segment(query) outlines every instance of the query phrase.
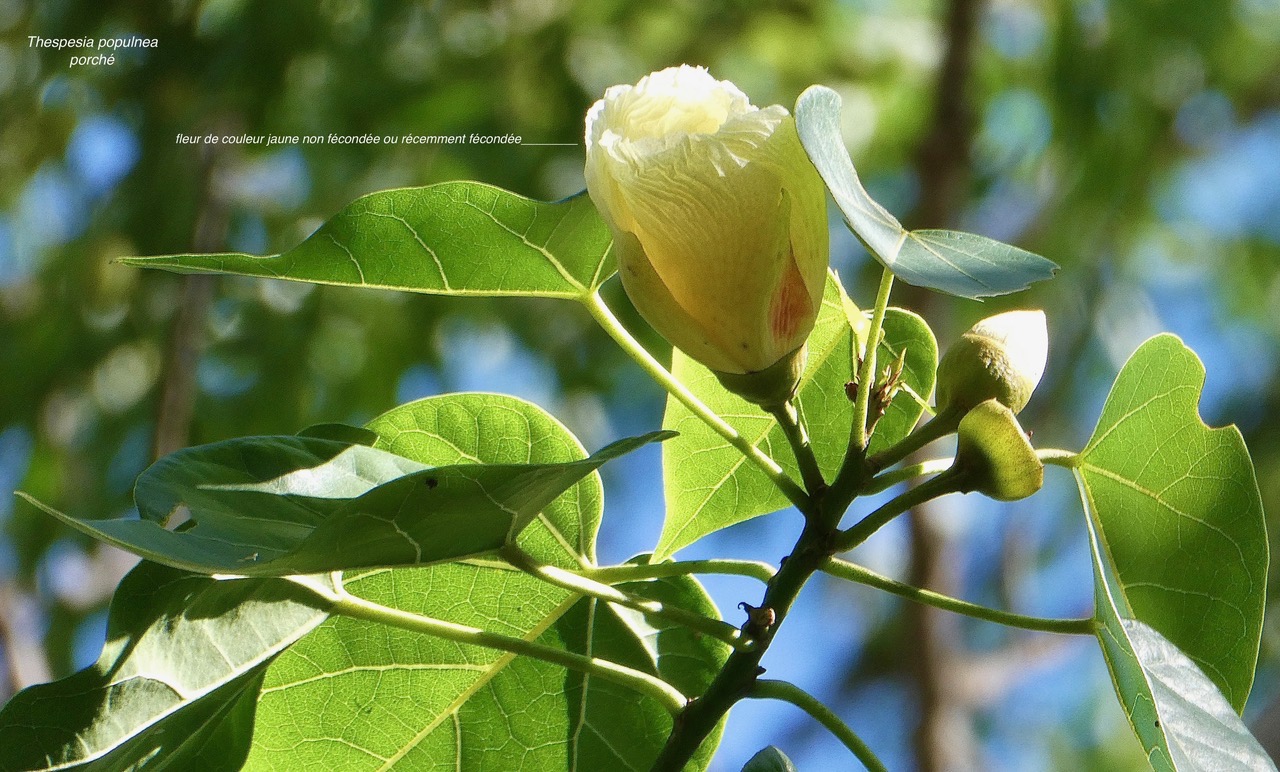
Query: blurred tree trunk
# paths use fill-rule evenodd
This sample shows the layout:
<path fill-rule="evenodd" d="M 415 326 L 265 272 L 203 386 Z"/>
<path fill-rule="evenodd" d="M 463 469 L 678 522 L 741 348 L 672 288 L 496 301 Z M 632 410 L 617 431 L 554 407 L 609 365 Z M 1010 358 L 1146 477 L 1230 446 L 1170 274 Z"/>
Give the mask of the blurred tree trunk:
<path fill-rule="evenodd" d="M 920 200 L 910 223 L 912 227 L 952 227 L 966 198 L 971 175 L 970 161 L 973 119 L 966 92 L 971 75 L 977 23 L 982 9 L 982 0 L 950 0 L 945 23 L 946 47 L 937 78 L 931 126 L 917 153 L 916 170 L 920 184 Z M 907 604 L 906 651 L 915 651 L 908 671 L 915 682 L 919 703 L 919 722 L 913 737 L 919 772 L 938 772 L 971 769 L 977 765 L 976 741 L 972 735 L 969 712 L 959 694 L 959 655 L 953 643 L 957 634 L 957 620 L 936 608 L 917 604 Z M 952 595 L 957 592 L 957 578 L 949 568 L 955 564 L 945 529 L 937 521 L 946 512 L 935 502 L 909 512 L 911 551 L 909 582 Z M 936 331 L 948 329 L 944 317 L 950 305 L 938 302 L 937 295 L 901 284 L 900 301 L 931 319 Z"/>
<path fill-rule="evenodd" d="M 153 442 L 153 458 L 157 458 L 188 446 L 197 390 L 196 373 L 200 354 L 205 344 L 205 323 L 215 286 L 215 276 L 194 274 L 183 277 L 176 317 L 171 331 L 161 385 L 161 393 Z M 223 247 L 229 218 L 228 208 L 215 191 L 214 178 L 221 155 L 220 146 L 203 146 L 200 161 L 200 203 L 191 243 L 193 252 L 217 252 Z"/>

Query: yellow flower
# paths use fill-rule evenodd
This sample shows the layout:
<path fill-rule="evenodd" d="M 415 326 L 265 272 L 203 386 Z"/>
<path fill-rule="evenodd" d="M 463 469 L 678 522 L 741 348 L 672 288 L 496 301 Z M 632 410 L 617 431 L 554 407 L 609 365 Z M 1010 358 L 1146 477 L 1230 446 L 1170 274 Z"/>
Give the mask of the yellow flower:
<path fill-rule="evenodd" d="M 781 105 L 757 109 L 733 83 L 715 80 L 705 69 L 683 66 L 652 73 L 634 86 L 613 86 L 589 111 L 586 122 L 586 178 L 590 196 L 612 230 L 623 286 L 642 316 L 670 342 L 720 375 L 743 375 L 784 367 L 794 371 L 789 388 L 794 390 L 806 341 L 820 306 L 829 259 L 824 186 L 800 144 L 793 118 Z"/>

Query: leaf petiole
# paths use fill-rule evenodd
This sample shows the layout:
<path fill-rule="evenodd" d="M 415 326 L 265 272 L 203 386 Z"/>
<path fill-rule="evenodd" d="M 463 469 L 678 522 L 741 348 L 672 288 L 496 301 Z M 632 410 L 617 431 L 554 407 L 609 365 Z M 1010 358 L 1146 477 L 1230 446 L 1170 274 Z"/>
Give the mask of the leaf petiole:
<path fill-rule="evenodd" d="M 1039 460 L 1044 464 L 1053 465 L 1069 468 L 1076 468 L 1079 464 L 1080 454 L 1071 451 L 1059 449 L 1037 449 L 1036 453 Z"/>
<path fill-rule="evenodd" d="M 857 381 L 853 415 L 848 444 L 844 459 L 832 483 L 829 499 L 835 503 L 833 510 L 842 513 L 856 495 L 858 487 L 865 481 L 868 474 L 866 455 L 869 440 L 867 421 L 871 394 L 876 371 L 876 354 L 879 344 L 894 278 L 893 272 L 886 267 L 882 272 L 874 308 L 861 353 L 860 366 L 855 374 Z"/>
<path fill-rule="evenodd" d="M 836 539 L 836 551 L 841 552 L 848 551 L 859 545 L 893 519 L 920 504 L 956 491 L 967 475 L 952 466 L 941 473 L 899 495 L 864 517 L 848 529 L 840 531 Z"/>
<path fill-rule="evenodd" d="M 869 495 L 881 492 L 903 482 L 922 476 L 940 473 L 951 467 L 954 462 L 954 458 L 939 458 L 925 461 L 883 473 L 871 479 L 867 485 L 862 488 L 859 495 Z"/>
<path fill-rule="evenodd" d="M 794 505 L 803 512 L 811 509 L 811 500 L 802 488 L 788 476 L 778 463 L 746 439 L 697 397 L 636 340 L 611 311 L 597 291 L 581 299 L 591 315 L 607 334 L 648 374 L 668 392 L 761 470 L 787 498 Z"/>
<path fill-rule="evenodd" d="M 738 575 L 755 579 L 767 585 L 778 570 L 771 565 L 761 561 L 726 559 L 706 559 L 702 560 L 674 561 L 651 564 L 628 564 L 578 569 L 575 573 L 605 584 L 610 584 L 647 579 L 702 574 Z"/>
<path fill-rule="evenodd" d="M 890 467 L 900 462 L 909 455 L 932 442 L 956 431 L 960 421 L 964 416 L 964 411 L 948 408 L 939 412 L 898 443 L 876 454 L 867 460 L 867 465 L 873 473 Z"/>
<path fill-rule="evenodd" d="M 873 587 L 916 602 L 971 617 L 1022 629 L 1058 633 L 1094 635 L 1096 622 L 1091 618 L 1060 619 L 1030 616 L 983 606 L 893 580 L 854 563 L 836 558 L 831 558 L 819 569 L 828 575 Z"/>
<path fill-rule="evenodd" d="M 774 699 L 788 702 L 804 711 L 820 723 L 847 747 L 870 772 L 887 772 L 887 769 L 858 735 L 821 701 L 789 682 L 770 679 L 760 679 L 755 682 L 747 696 L 758 699 Z"/>
<path fill-rule="evenodd" d="M 858 376 L 858 380 L 850 445 L 850 453 L 861 452 L 866 448 L 868 440 L 867 422 L 870 398 L 876 371 L 876 356 L 894 278 L 893 272 L 886 267 L 882 273 L 870 325 L 863 348 L 861 366 Z"/>
<path fill-rule="evenodd" d="M 499 549 L 498 554 L 516 568 L 538 579 L 570 591 L 619 605 L 661 618 L 711 636 L 723 641 L 736 649 L 750 650 L 754 644 L 742 631 L 730 624 L 681 608 L 653 600 L 641 598 L 585 576 L 541 563 L 514 544 Z"/>

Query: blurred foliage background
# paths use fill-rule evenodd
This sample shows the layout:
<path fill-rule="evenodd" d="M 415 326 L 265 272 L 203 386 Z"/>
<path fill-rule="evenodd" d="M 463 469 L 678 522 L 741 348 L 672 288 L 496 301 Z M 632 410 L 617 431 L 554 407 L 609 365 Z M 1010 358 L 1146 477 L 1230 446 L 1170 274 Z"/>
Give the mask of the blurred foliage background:
<path fill-rule="evenodd" d="M 873 195 L 915 225 L 959 227 L 1022 245 L 1062 264 L 1059 277 L 1022 295 L 981 304 L 902 291 L 894 299 L 921 307 L 944 344 L 977 318 L 1011 306 L 1044 306 L 1052 335 L 1050 370 L 1024 420 L 1040 444 L 1079 448 L 1089 434 L 1114 373 L 1143 338 L 1163 329 L 1182 335 L 1209 368 L 1202 412 L 1209 424 L 1239 423 L 1254 454 L 1268 511 L 1280 514 L 1280 315 L 1280 46 L 1278 0 L 788 0 L 395 2 L 202 0 L 112 2 L 0 0 L 0 680 L 0 701 L 25 684 L 61 676 L 97 658 L 111 590 L 131 560 L 80 538 L 7 494 L 19 488 L 71 513 L 110 518 L 129 510 L 131 481 L 161 449 L 249 434 L 290 433 L 315 422 L 364 420 L 409 399 L 449 390 L 501 390 L 531 399 L 561 416 L 589 447 L 659 424 L 664 397 L 570 303 L 435 298 L 236 279 L 192 280 L 113 265 L 115 256 L 203 250 L 279 251 L 296 243 L 352 198 L 379 189 L 469 177 L 535 197 L 557 198 L 582 189 L 582 115 L 606 87 L 676 63 L 702 64 L 743 88 L 757 104 L 790 103 L 810 83 L 825 83 L 843 94 L 845 139 Z M 792 679 L 828 700 L 894 769 L 1140 769 L 1144 762 L 1117 706 L 1097 645 L 919 614 L 865 589 L 815 580 L 769 657 L 770 675 Z M 1044 615 L 1088 614 L 1092 583 L 1081 515 L 1071 479 L 1052 473 L 1044 493 L 1011 506 L 954 496 L 880 534 L 853 557 L 881 571 L 928 582 L 964 597 Z M 732 716 L 717 769 L 734 770 L 767 740 L 784 748 L 803 770 L 843 767 L 846 752 L 807 719 L 778 704 L 743 704 Z M 654 544 L 662 512 L 656 450 L 606 469 L 609 500 L 601 556 L 617 562 Z M 176 134 L 519 134 L 527 145 L 203 147 L 175 143 Z M 794 513 L 761 518 L 705 540 L 686 555 L 729 554 L 778 561 L 799 529 Z M 133 34 L 159 39 L 158 48 L 117 51 L 115 65 L 69 67 L 71 52 L 30 47 L 28 37 L 115 37 Z M 868 304 L 878 269 L 833 219 L 833 262 L 856 298 Z M 1280 691 L 1280 627 L 1269 622 L 1248 719 L 1261 722 Z M 728 617 L 757 590 L 726 578 L 708 584 Z"/>

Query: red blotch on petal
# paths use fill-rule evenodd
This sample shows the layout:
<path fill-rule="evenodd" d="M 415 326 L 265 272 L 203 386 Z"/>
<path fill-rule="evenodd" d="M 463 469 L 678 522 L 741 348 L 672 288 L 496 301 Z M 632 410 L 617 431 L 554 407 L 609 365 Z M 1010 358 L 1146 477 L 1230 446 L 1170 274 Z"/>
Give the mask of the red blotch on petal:
<path fill-rule="evenodd" d="M 802 325 L 806 324 L 812 312 L 812 305 L 803 279 L 796 266 L 794 256 L 789 256 L 788 267 L 770 307 L 770 328 L 775 340 L 782 342 L 791 341 L 800 329 Z"/>

